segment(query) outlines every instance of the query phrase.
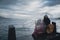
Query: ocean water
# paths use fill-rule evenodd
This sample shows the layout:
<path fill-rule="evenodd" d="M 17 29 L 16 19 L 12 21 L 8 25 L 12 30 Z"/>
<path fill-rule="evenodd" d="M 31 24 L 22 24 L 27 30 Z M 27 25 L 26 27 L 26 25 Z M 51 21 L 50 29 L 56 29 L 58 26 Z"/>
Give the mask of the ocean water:
<path fill-rule="evenodd" d="M 33 32 L 34 28 L 34 26 L 32 25 L 34 25 L 33 21 L 31 22 L 26 22 L 30 20 L 23 19 L 25 20 L 21 19 L 0 19 L 0 40 L 8 40 L 8 30 L 9 26 L 7 25 L 14 25 L 16 30 L 16 39 L 19 40 L 33 40 L 32 36 L 31 36 Z M 57 26 L 57 32 L 60 32 L 60 27 L 59 23 L 60 25 L 60 20 L 50 20 L 56 22 Z"/>
<path fill-rule="evenodd" d="M 9 27 L 7 26 L 12 25 L 16 26 L 15 27 L 16 33 L 16 39 L 19 40 L 33 40 L 32 36 L 31 35 L 33 31 L 33 28 L 27 26 L 30 24 L 26 24 L 27 20 L 23 19 L 25 20 L 21 19 L 0 19 L 0 40 L 8 40 L 8 31 Z"/>

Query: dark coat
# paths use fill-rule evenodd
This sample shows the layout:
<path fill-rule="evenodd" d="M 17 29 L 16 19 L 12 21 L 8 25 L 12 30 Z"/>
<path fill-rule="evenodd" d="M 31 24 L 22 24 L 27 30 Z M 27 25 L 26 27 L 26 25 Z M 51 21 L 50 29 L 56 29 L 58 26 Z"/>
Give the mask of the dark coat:
<path fill-rule="evenodd" d="M 50 24 L 50 19 L 48 18 L 44 18 L 43 22 L 47 25 Z"/>

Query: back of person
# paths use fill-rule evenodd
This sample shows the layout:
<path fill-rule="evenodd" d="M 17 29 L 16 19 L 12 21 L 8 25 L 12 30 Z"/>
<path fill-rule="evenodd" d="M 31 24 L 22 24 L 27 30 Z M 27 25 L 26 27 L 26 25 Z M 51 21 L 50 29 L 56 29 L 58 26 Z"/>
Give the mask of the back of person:
<path fill-rule="evenodd" d="M 44 25 L 43 21 L 40 20 L 36 25 L 35 23 L 35 27 L 34 34 L 38 34 L 36 35 L 43 33 L 45 29 L 45 25 Z M 40 22 L 40 23 L 39 24 L 39 22 Z"/>
<path fill-rule="evenodd" d="M 54 31 L 54 25 L 53 24 L 49 24 L 46 29 L 46 33 L 48 34 L 52 34 Z"/>
<path fill-rule="evenodd" d="M 45 15 L 43 21 L 46 25 L 50 24 L 50 20 L 47 15 Z"/>

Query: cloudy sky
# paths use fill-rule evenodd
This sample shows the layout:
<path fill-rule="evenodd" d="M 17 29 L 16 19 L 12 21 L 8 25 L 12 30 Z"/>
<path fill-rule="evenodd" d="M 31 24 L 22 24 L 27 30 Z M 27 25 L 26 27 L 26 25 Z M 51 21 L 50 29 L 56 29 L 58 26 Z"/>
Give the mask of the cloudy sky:
<path fill-rule="evenodd" d="M 59 17 L 60 11 L 60 0 L 0 0 L 0 16 L 11 18 L 29 18 L 36 17 L 36 18 L 41 16 L 45 14 L 46 13 L 50 14 L 48 15 L 53 15 L 53 17 L 57 17 L 55 16 Z"/>

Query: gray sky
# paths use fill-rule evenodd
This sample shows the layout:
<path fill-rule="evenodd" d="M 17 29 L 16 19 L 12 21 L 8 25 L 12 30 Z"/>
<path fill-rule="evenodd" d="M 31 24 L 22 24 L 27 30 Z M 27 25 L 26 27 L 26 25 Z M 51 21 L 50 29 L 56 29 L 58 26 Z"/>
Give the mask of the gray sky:
<path fill-rule="evenodd" d="M 59 9 L 60 10 L 60 0 L 0 0 L 0 16 L 3 16 L 3 17 L 8 17 L 8 18 L 32 18 L 32 17 L 36 17 L 36 18 L 39 17 L 45 13 L 49 13 L 49 14 L 52 14 L 55 18 L 56 16 L 58 17 L 60 12 Z M 56 15 L 55 15 L 56 14 Z M 58 15 L 58 16 L 57 16 Z"/>

